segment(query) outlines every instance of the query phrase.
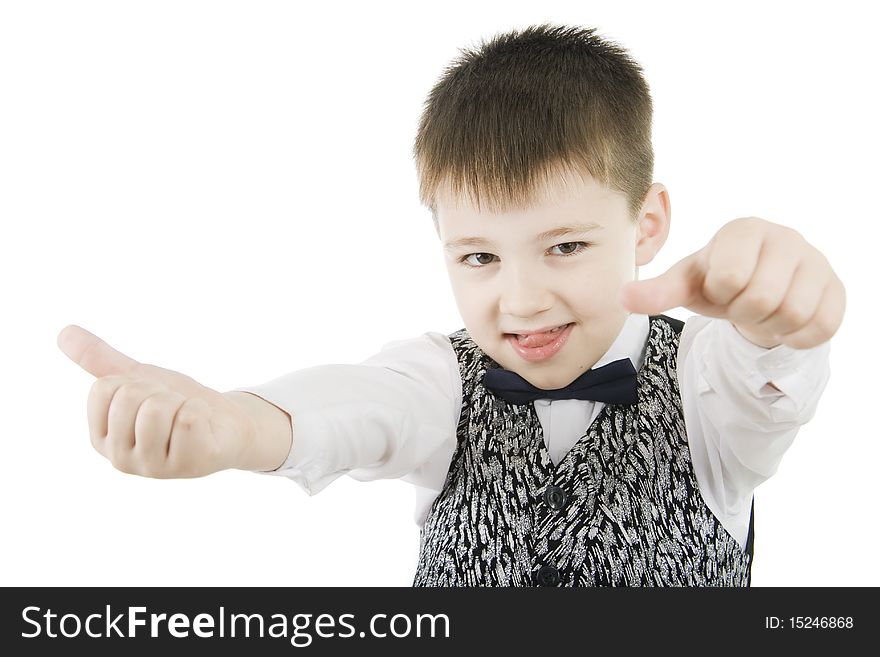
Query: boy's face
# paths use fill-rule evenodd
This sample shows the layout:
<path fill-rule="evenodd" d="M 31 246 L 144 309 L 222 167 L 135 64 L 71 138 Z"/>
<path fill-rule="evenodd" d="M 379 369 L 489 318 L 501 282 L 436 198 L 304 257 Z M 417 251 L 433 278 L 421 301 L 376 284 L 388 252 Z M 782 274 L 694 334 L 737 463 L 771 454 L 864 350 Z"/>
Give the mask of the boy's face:
<path fill-rule="evenodd" d="M 480 348 L 501 366 L 515 372 L 540 389 L 553 389 L 565 386 L 594 365 L 615 340 L 629 313 L 617 302 L 620 289 L 627 282 L 637 279 L 637 266 L 649 262 L 665 241 L 669 225 L 669 199 L 663 186 L 655 183 L 646 197 L 638 224 L 629 219 L 625 195 L 602 187 L 590 176 L 570 174 L 558 177 L 547 199 L 528 209 L 495 214 L 480 212 L 463 200 L 441 193 L 436 205 L 438 229 L 455 298 L 467 331 Z M 530 337 L 523 342 L 511 334 L 532 332 L 570 325 L 553 335 Z M 460 243 L 464 238 L 475 238 L 469 243 Z"/>

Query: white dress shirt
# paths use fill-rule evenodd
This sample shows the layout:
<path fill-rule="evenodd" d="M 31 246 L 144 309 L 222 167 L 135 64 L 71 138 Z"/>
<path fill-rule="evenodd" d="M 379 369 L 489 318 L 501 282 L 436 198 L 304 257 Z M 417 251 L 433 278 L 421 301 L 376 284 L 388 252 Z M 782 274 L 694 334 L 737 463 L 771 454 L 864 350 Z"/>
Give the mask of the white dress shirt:
<path fill-rule="evenodd" d="M 269 474 L 290 477 L 312 496 L 344 473 L 360 481 L 397 477 L 414 484 L 416 492 L 415 522 L 422 527 L 432 504 L 443 487 L 456 445 L 462 393 L 458 362 L 447 335 L 429 331 L 418 337 L 386 343 L 378 353 L 357 364 L 330 364 L 295 371 L 263 384 L 235 389 L 257 395 L 287 412 L 293 418 L 293 446 L 285 463 Z M 803 351 L 783 345 L 768 349 L 750 343 L 726 320 L 695 315 L 687 318 L 679 341 L 677 374 L 690 453 L 699 489 L 707 506 L 743 548 L 747 539 L 753 490 L 775 472 L 799 427 L 811 419 L 830 376 L 830 341 Z M 557 464 L 584 433 L 605 405 L 601 401 L 540 399 L 533 402 L 552 461 Z M 630 358 L 637 370 L 642 367 L 649 331 L 649 316 L 631 313 L 613 344 L 593 367 L 600 367 L 619 358 Z"/>

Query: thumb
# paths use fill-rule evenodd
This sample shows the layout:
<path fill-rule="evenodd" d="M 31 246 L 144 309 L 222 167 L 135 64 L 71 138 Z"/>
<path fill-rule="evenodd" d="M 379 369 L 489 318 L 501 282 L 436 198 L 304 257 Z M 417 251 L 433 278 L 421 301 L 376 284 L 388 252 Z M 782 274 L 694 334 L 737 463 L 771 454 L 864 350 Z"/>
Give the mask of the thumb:
<path fill-rule="evenodd" d="M 68 325 L 57 335 L 57 344 L 61 351 L 81 367 L 96 377 L 124 374 L 141 364 L 137 361 L 114 349 L 98 337 L 86 330 L 76 325 Z"/>
<path fill-rule="evenodd" d="M 690 305 L 700 288 L 701 272 L 700 262 L 701 250 L 681 260 L 660 276 L 642 281 L 627 282 L 621 289 L 619 300 L 623 307 L 636 314 L 657 315 L 674 308 Z"/>

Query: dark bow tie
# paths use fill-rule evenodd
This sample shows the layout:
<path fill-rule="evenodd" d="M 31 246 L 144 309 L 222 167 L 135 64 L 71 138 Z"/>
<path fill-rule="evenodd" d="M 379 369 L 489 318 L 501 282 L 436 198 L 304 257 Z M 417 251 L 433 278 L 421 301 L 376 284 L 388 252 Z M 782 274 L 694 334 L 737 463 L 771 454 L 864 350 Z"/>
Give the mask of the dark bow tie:
<path fill-rule="evenodd" d="M 551 390 L 544 390 L 536 387 L 514 372 L 501 368 L 488 369 L 483 376 L 483 384 L 492 393 L 513 404 L 525 404 L 537 399 L 578 399 L 620 404 L 632 404 L 637 402 L 637 372 L 629 358 L 617 360 L 598 368 L 589 370 L 565 387 Z"/>

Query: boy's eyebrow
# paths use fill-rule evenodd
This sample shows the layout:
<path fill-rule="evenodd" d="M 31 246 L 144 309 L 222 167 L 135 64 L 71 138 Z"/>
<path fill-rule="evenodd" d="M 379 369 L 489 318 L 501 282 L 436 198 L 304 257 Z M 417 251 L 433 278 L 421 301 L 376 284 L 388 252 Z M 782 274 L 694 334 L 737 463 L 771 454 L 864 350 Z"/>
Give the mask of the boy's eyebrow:
<path fill-rule="evenodd" d="M 558 227 L 541 233 L 535 237 L 535 241 L 544 241 L 573 233 L 585 233 L 595 230 L 600 230 L 604 227 L 594 222 L 590 222 Z M 462 247 L 467 247 L 491 245 L 492 242 L 483 238 L 475 237 L 465 237 L 452 240 L 444 244 L 444 250 L 448 251 L 452 251 Z"/>

